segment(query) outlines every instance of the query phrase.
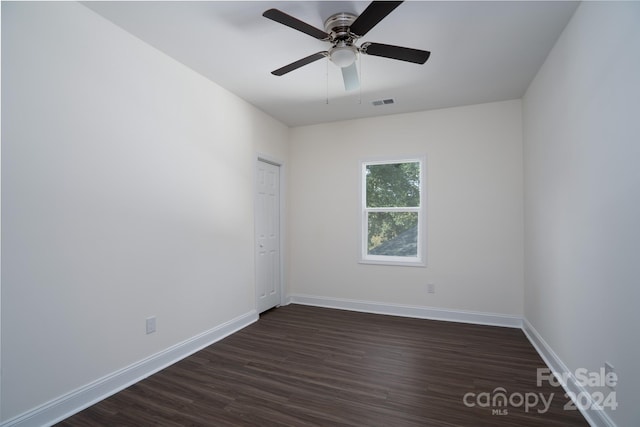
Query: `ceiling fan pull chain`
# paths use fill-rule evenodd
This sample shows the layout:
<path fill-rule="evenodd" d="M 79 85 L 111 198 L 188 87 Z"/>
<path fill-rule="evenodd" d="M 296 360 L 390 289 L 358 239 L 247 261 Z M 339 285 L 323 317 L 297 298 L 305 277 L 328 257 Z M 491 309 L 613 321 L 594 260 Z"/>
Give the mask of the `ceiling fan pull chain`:
<path fill-rule="evenodd" d="M 329 105 L 329 64 L 330 60 L 328 56 L 327 55 L 326 62 L 326 70 L 325 74 L 326 88 L 326 105 Z"/>
<path fill-rule="evenodd" d="M 361 105 L 362 103 L 362 62 L 361 55 L 359 55 L 357 59 L 358 67 L 357 66 L 358 76 L 359 85 L 358 88 L 359 93 L 358 100 L 358 104 Z"/>

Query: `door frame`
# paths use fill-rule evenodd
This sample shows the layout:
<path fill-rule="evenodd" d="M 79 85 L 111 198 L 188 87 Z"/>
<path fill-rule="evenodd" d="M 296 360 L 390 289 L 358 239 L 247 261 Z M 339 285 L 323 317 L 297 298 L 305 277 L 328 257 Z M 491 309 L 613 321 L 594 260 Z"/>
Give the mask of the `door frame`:
<path fill-rule="evenodd" d="M 254 244 L 253 248 L 254 260 L 254 308 L 257 312 L 257 268 L 256 249 L 257 245 L 256 236 L 256 220 L 258 212 L 257 194 L 258 162 L 264 162 L 278 167 L 280 171 L 278 187 L 279 193 L 279 204 L 278 208 L 279 214 L 279 261 L 280 281 L 279 285 L 280 301 L 278 305 L 282 306 L 286 305 L 285 288 L 286 279 L 285 270 L 286 248 L 285 244 L 286 240 L 285 217 L 285 177 L 286 171 L 284 162 L 281 160 L 272 156 L 261 153 L 257 153 L 255 158 L 253 171 L 254 177 L 253 185 L 254 209 L 254 225 L 253 240 Z"/>

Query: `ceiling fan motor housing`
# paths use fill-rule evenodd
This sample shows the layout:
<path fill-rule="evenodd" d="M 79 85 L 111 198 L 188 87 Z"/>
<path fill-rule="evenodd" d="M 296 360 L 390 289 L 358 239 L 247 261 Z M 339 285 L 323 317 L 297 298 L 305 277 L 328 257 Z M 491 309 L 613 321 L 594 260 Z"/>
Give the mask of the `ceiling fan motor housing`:
<path fill-rule="evenodd" d="M 325 22 L 325 31 L 331 35 L 331 41 L 346 40 L 353 41 L 353 34 L 350 33 L 349 28 L 354 21 L 356 20 L 357 16 L 349 13 L 338 13 L 330 16 Z"/>

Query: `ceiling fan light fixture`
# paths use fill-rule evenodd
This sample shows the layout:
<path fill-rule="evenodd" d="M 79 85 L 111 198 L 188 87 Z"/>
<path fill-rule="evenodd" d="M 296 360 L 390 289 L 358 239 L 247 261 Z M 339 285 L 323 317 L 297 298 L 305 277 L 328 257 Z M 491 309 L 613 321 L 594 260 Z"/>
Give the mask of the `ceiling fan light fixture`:
<path fill-rule="evenodd" d="M 357 55 L 357 51 L 354 45 L 345 45 L 341 46 L 336 46 L 329 50 L 329 57 L 333 63 L 342 68 L 347 67 L 351 65 L 355 62 Z"/>

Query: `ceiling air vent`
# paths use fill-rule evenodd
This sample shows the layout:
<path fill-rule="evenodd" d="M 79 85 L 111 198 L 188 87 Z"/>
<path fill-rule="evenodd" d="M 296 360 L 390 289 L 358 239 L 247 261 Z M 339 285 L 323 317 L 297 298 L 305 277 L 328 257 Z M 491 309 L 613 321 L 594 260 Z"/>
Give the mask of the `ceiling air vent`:
<path fill-rule="evenodd" d="M 387 105 L 394 104 L 395 103 L 394 99 L 393 99 L 389 98 L 391 99 L 377 100 L 372 102 L 373 105 L 376 106 Z"/>

